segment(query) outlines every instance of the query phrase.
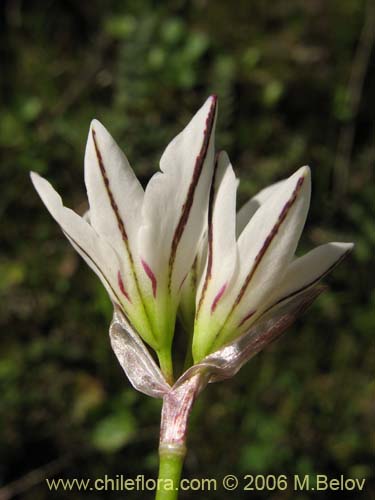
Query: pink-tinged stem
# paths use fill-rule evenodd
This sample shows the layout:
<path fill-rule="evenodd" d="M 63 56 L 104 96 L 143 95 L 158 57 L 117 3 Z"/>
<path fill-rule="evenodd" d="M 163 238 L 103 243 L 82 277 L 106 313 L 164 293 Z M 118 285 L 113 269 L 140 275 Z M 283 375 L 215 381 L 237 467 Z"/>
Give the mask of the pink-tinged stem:
<path fill-rule="evenodd" d="M 177 386 L 173 387 L 163 398 L 163 406 L 162 411 L 160 433 L 159 456 L 160 460 L 159 464 L 158 489 L 156 495 L 156 500 L 176 500 L 178 497 L 179 486 L 183 464 L 186 453 L 186 440 L 188 425 L 188 421 L 191 411 L 193 403 L 199 392 L 201 384 L 201 375 L 199 374 L 193 376 Z"/>

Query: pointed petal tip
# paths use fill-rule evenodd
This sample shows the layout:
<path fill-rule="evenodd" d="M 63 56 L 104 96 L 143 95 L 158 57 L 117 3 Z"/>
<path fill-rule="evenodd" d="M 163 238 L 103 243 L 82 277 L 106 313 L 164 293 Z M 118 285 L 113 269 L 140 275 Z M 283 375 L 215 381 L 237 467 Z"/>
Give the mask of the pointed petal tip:
<path fill-rule="evenodd" d="M 37 192 L 40 194 L 40 189 L 42 189 L 44 185 L 45 186 L 46 186 L 50 184 L 47 180 L 37 173 L 33 171 L 31 171 L 30 174 L 30 178 L 33 185 Z"/>
<path fill-rule="evenodd" d="M 306 165 L 299 168 L 289 179 L 292 179 L 296 181 L 296 188 L 301 188 L 300 193 L 306 196 L 310 199 L 311 193 L 311 171 L 309 166 Z"/>
<path fill-rule="evenodd" d="M 107 129 L 98 119 L 94 118 L 90 123 L 89 136 L 94 135 L 96 136 L 100 143 L 105 144 L 111 144 L 115 141 L 114 140 L 111 134 Z"/>
<path fill-rule="evenodd" d="M 335 247 L 339 250 L 342 251 L 343 255 L 345 253 L 350 253 L 353 249 L 354 247 L 354 243 L 352 242 L 332 242 L 328 244 Z"/>
<path fill-rule="evenodd" d="M 217 162 L 223 162 L 228 165 L 230 164 L 230 160 L 228 155 L 226 151 L 224 150 L 219 150 L 217 153 L 217 158 L 216 156 Z"/>
<path fill-rule="evenodd" d="M 217 111 L 218 98 L 216 94 L 212 94 L 207 98 L 203 107 L 206 105 L 209 108 L 210 112 Z"/>
<path fill-rule="evenodd" d="M 229 157 L 226 152 L 223 152 L 223 160 L 222 160 L 225 166 L 226 171 L 225 172 L 225 177 L 236 183 L 236 188 L 237 188 L 239 184 L 239 180 L 236 176 L 235 172 L 231 163 Z"/>
<path fill-rule="evenodd" d="M 48 210 L 58 223 L 60 223 L 57 219 L 56 214 L 60 209 L 63 205 L 62 198 L 49 181 L 35 172 L 30 172 L 31 180 L 36 191 L 44 204 Z"/>
<path fill-rule="evenodd" d="M 34 188 L 41 197 L 41 190 L 43 190 L 43 186 L 47 183 L 48 185 L 48 181 L 47 181 L 37 173 L 33 171 L 32 171 L 28 174 L 30 175 L 30 179 L 32 183 Z"/>
<path fill-rule="evenodd" d="M 93 131 L 97 133 L 99 133 L 103 132 L 109 134 L 104 126 L 98 119 L 95 118 L 91 120 L 90 125 L 90 132 Z"/>
<path fill-rule="evenodd" d="M 295 172 L 295 176 L 298 177 L 302 177 L 310 181 L 311 175 L 311 170 L 309 166 L 307 165 L 305 165 L 301 167 Z"/>
<path fill-rule="evenodd" d="M 33 171 L 30 171 L 29 173 L 31 181 L 32 181 L 34 185 L 34 183 L 40 176 L 39 174 Z"/>
<path fill-rule="evenodd" d="M 331 254 L 332 256 L 336 256 L 336 259 L 340 260 L 350 253 L 354 247 L 354 242 L 329 242 L 313 249 L 311 252 L 318 251 L 320 248 L 326 255 Z"/>
<path fill-rule="evenodd" d="M 306 165 L 301 167 L 292 174 L 286 179 L 276 184 L 276 185 L 280 185 L 279 193 L 283 189 L 291 188 L 294 186 L 297 190 L 306 194 L 311 192 L 311 171 L 309 166 Z"/>
<path fill-rule="evenodd" d="M 90 123 L 90 128 L 92 128 L 96 126 L 97 125 L 99 125 L 100 127 L 101 124 L 99 120 L 95 118 L 93 118 Z"/>
<path fill-rule="evenodd" d="M 229 157 L 228 153 L 224 150 L 220 150 L 217 155 L 217 165 L 221 165 L 226 171 L 225 175 L 231 177 L 235 179 L 238 187 L 240 181 L 237 177 L 234 170 Z"/>

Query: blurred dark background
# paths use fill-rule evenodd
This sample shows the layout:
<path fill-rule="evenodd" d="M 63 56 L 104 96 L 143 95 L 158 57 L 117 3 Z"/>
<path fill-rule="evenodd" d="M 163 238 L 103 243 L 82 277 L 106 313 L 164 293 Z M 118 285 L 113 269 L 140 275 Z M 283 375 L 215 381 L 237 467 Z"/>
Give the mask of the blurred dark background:
<path fill-rule="evenodd" d="M 75 253 L 45 209 L 30 184 L 28 173 L 32 169 L 47 177 L 63 195 L 65 203 L 81 213 L 87 208 L 83 178 L 83 154 L 90 120 L 97 116 L 121 144 L 143 184 L 149 179 L 167 142 L 182 128 L 211 92 L 219 94 L 218 146 L 227 150 L 241 179 L 239 202 L 307 163 L 312 166 L 313 186 L 312 206 L 300 248 L 301 252 L 328 241 L 356 241 L 355 251 L 328 279 L 329 289 L 287 335 L 251 361 L 234 380 L 210 386 L 201 396 L 193 412 L 184 477 L 222 477 L 226 474 L 319 474 L 368 478 L 364 492 L 340 493 L 341 498 L 371 498 L 374 451 L 374 293 L 369 283 L 374 240 L 373 208 L 375 192 L 372 168 L 375 157 L 374 133 L 375 85 L 372 47 L 375 28 L 375 2 L 356 0 L 237 0 L 154 1 L 144 0 L 41 1 L 3 0 L 1 4 L 1 99 L 0 142 L 1 153 L 0 362 L 0 494 L 3 499 L 83 498 L 83 492 L 48 492 L 44 477 L 100 477 L 105 474 L 156 477 L 160 402 L 133 391 L 111 351 L 108 338 L 111 304 L 97 279 Z M 252 498 L 309 499 L 310 493 L 284 492 L 252 492 Z M 249 493 L 186 493 L 180 498 L 247 498 Z M 153 498 L 151 493 L 107 492 L 107 498 Z M 102 498 L 104 494 L 89 492 L 91 498 Z M 318 498 L 330 498 L 333 493 L 324 492 Z"/>

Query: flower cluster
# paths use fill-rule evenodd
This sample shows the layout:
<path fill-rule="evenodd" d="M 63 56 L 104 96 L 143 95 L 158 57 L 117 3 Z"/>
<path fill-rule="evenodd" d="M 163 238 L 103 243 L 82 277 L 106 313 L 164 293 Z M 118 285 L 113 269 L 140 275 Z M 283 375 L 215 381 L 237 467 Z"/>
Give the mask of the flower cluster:
<path fill-rule="evenodd" d="M 295 252 L 306 218 L 310 201 L 310 169 L 304 166 L 290 177 L 261 191 L 236 213 L 236 192 L 238 184 L 227 154 L 215 152 L 214 136 L 217 113 L 217 99 L 212 95 L 183 130 L 167 147 L 160 160 L 160 171 L 155 173 L 144 190 L 135 175 L 126 157 L 104 127 L 96 119 L 91 124 L 85 153 L 85 181 L 89 203 L 89 212 L 82 217 L 63 205 L 61 198 L 48 181 L 33 172 L 31 178 L 36 189 L 47 208 L 73 246 L 102 281 L 114 305 L 126 322 L 157 354 L 164 377 L 170 383 L 173 378 L 171 350 L 177 313 L 191 334 L 193 363 L 197 364 L 223 347 L 244 336 L 279 304 L 296 303 L 296 298 L 305 296 L 352 248 L 351 243 L 329 243 L 318 247 L 301 257 L 295 257 Z"/>

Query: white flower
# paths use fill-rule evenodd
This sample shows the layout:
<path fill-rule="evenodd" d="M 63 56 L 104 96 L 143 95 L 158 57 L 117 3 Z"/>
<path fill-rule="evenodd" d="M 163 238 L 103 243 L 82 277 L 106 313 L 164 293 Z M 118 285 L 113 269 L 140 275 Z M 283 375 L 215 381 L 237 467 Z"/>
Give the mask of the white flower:
<path fill-rule="evenodd" d="M 150 346 L 157 352 L 162 369 L 167 379 L 172 379 L 171 358 L 170 352 L 175 325 L 175 318 L 183 281 L 191 268 L 197 251 L 197 244 L 204 228 L 214 163 L 214 132 L 216 120 L 216 97 L 211 96 L 183 131 L 168 145 L 160 161 L 161 172 L 155 173 L 144 191 L 131 168 L 127 159 L 104 127 L 96 119 L 91 123 L 85 157 L 85 180 L 90 208 L 88 217 L 83 218 L 64 206 L 60 197 L 49 182 L 35 173 L 31 174 L 32 181 L 42 200 L 73 246 L 100 278 L 115 305 L 119 307 L 129 323 Z"/>
<path fill-rule="evenodd" d="M 295 252 L 306 218 L 310 201 L 310 169 L 304 166 L 288 179 L 271 186 L 254 197 L 236 214 L 236 192 L 238 183 L 227 155 L 222 153 L 214 157 L 214 133 L 217 110 L 216 97 L 210 97 L 184 130 L 169 144 L 160 161 L 161 172 L 155 173 L 144 192 L 124 155 L 104 127 L 95 120 L 91 125 L 85 154 L 85 180 L 90 208 L 87 216 L 81 217 L 63 205 L 60 197 L 47 180 L 32 172 L 31 179 L 42 200 L 73 246 L 100 278 L 114 303 L 114 315 L 109 331 L 113 351 L 133 386 L 148 396 L 163 399 L 159 455 L 180 458 L 184 455 L 188 419 L 194 400 L 207 384 L 231 377 L 253 356 L 284 332 L 323 289 L 317 284 L 352 248 L 352 243 L 328 243 L 296 259 Z M 174 383 L 171 350 L 178 305 L 185 328 L 189 331 L 194 363 Z M 142 339 L 157 352 L 160 368 L 156 363 Z"/>
<path fill-rule="evenodd" d="M 253 198 L 236 214 L 236 191 L 238 183 L 227 155 L 221 152 L 217 159 L 210 197 L 207 228 L 205 242 L 200 245 L 201 250 L 195 261 L 195 267 L 184 285 L 181 316 L 186 319 L 191 312 L 192 298 L 195 294 L 193 275 L 201 274 L 196 292 L 193 346 L 193 356 L 195 364 L 225 344 L 246 333 L 268 311 L 278 303 L 293 298 L 311 288 L 337 264 L 352 248 L 352 243 L 330 243 L 317 247 L 302 257 L 296 258 L 295 252 L 306 218 L 310 202 L 310 167 L 302 167 L 289 178 L 265 189 Z M 203 270 L 198 261 L 205 262 Z"/>
<path fill-rule="evenodd" d="M 63 205 L 60 197 L 48 181 L 33 172 L 31 177 L 35 187 L 46 206 L 73 246 L 100 278 L 114 303 L 116 324 L 126 325 L 128 332 L 122 339 L 111 334 L 112 344 L 123 366 L 130 378 L 140 378 L 134 385 L 138 387 L 154 376 L 157 371 L 139 336 L 155 350 L 166 382 L 173 382 L 173 372 L 171 351 L 177 308 L 187 330 L 192 334 L 192 351 L 195 369 L 205 370 L 204 366 L 229 367 L 227 373 L 234 373 L 246 360 L 286 327 L 320 292 L 316 285 L 352 248 L 352 243 L 327 243 L 296 259 L 295 252 L 306 218 L 310 201 L 310 169 L 304 166 L 288 179 L 266 188 L 253 198 L 236 214 L 236 192 L 238 183 L 227 155 L 223 152 L 214 157 L 214 134 L 217 110 L 216 97 L 210 97 L 183 131 L 168 145 L 160 161 L 161 172 L 155 174 L 144 191 L 124 155 L 105 128 L 96 119 L 91 123 L 85 155 L 85 180 L 90 208 L 88 216 L 81 217 Z M 140 368 L 142 364 L 150 370 L 146 378 Z"/>

